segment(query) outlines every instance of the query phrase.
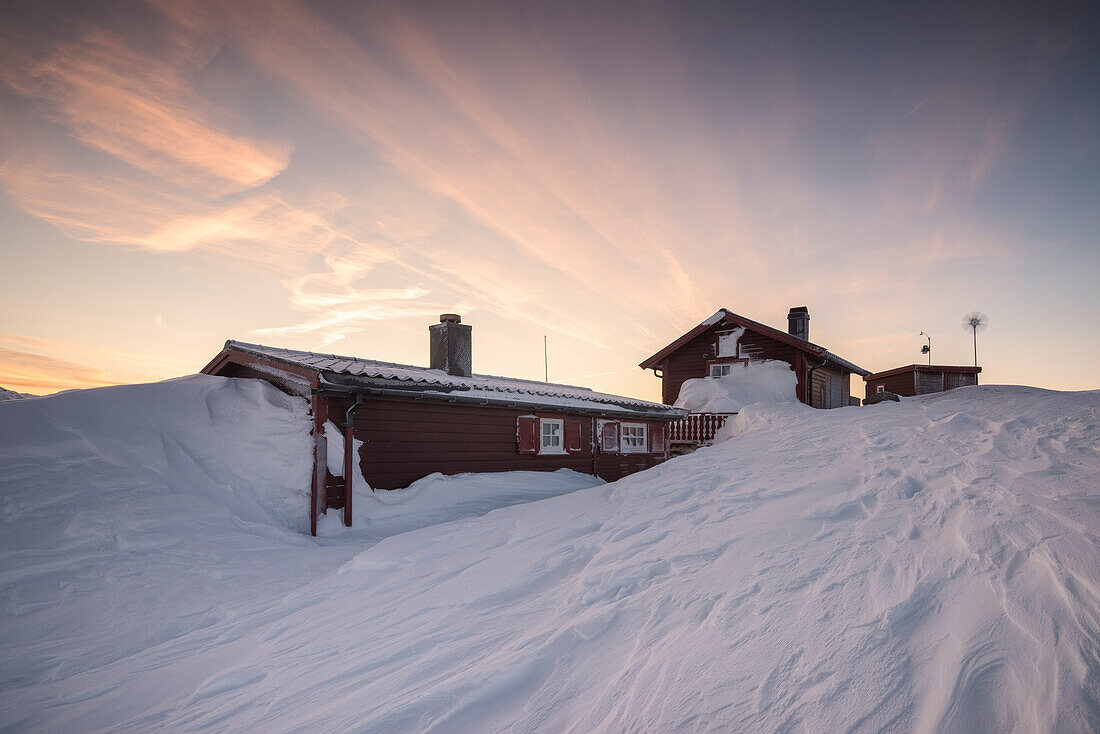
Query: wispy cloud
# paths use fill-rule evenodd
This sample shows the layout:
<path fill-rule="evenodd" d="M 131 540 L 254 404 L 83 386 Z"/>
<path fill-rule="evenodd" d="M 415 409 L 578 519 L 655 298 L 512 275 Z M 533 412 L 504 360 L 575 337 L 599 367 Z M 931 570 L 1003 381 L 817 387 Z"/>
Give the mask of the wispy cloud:
<path fill-rule="evenodd" d="M 167 59 L 138 51 L 131 43 L 94 26 L 76 42 L 59 44 L 44 52 L 33 53 L 30 48 L 22 58 L 9 59 L 0 76 L 11 87 L 37 102 L 47 115 L 67 126 L 78 141 L 181 188 L 201 188 L 212 197 L 252 188 L 268 181 L 286 168 L 291 150 L 289 144 L 263 141 L 229 132 L 212 121 L 218 114 L 211 104 L 193 91 L 190 80 L 183 74 L 177 56 L 186 55 L 191 63 L 186 70 L 194 75 L 199 69 L 193 54 L 198 40 L 173 36 L 183 48 L 167 49 Z"/>

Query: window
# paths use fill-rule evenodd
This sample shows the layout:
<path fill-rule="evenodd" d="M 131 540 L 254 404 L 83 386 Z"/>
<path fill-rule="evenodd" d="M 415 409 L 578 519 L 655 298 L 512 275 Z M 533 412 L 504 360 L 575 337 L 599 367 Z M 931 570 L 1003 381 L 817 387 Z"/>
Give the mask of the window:
<path fill-rule="evenodd" d="M 522 415 L 517 417 L 516 433 L 517 453 L 535 455 L 558 455 L 583 453 L 582 426 L 582 419 L 566 417 L 544 417 L 536 415 Z"/>
<path fill-rule="evenodd" d="M 732 365 L 728 362 L 723 364 L 714 364 L 710 365 L 710 377 L 720 377 L 729 375 Z"/>
<path fill-rule="evenodd" d="M 884 385 L 880 384 L 876 386 L 876 392 L 879 393 L 883 393 L 885 392 Z"/>
<path fill-rule="evenodd" d="M 646 424 L 631 424 L 623 423 L 621 427 L 621 451 L 624 453 L 645 453 L 647 449 L 647 445 Z"/>
<path fill-rule="evenodd" d="M 562 419 L 540 419 L 541 440 L 539 453 L 565 453 L 563 442 L 564 427 Z"/>

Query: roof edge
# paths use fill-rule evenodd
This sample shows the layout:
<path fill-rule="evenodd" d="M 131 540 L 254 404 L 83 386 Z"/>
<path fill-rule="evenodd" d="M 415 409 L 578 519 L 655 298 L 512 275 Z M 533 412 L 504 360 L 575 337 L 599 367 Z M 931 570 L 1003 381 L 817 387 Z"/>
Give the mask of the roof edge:
<path fill-rule="evenodd" d="M 895 375 L 910 371 L 925 372 L 954 372 L 968 374 L 977 374 L 982 372 L 982 367 L 967 366 L 933 365 L 911 364 L 869 374 L 863 378 L 866 380 L 878 379 Z"/>

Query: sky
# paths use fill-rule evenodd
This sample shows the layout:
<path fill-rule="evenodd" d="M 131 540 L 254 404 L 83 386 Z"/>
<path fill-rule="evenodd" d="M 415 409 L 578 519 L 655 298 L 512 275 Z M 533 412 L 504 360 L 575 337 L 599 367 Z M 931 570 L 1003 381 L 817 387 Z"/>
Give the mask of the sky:
<path fill-rule="evenodd" d="M 1092 336 L 1100 309 L 1100 13 L 1088 4 L 493 3 L 427 3 L 153 0 L 149 2 L 6 3 L 0 16 L 0 386 L 31 393 L 165 379 L 199 371 L 229 339 L 420 365 L 428 361 L 428 325 L 451 311 L 473 326 L 475 372 L 542 380 L 546 337 L 550 380 L 659 400 L 659 379 L 636 365 L 722 307 L 784 330 L 789 307 L 809 306 L 810 340 L 873 372 L 924 361 L 922 330 L 931 336 L 933 363 L 972 364 L 974 344 L 962 318 L 976 309 L 989 317 L 977 343 L 983 383 L 1100 389 L 1100 341 Z"/>

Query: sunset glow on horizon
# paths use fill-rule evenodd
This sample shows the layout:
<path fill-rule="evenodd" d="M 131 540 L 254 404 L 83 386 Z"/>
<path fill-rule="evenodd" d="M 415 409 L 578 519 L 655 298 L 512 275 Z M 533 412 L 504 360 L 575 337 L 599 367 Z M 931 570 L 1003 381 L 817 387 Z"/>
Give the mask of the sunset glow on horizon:
<path fill-rule="evenodd" d="M 966 312 L 984 311 L 991 324 L 977 339 L 982 383 L 1100 389 L 1100 349 L 1090 327 L 1100 313 L 1100 121 L 1098 12 L 1091 4 L 887 9 L 876 4 L 827 6 L 641 4 L 628 13 L 622 5 L 153 1 L 122 3 L 38 3 L 0 10 L 0 218 L 5 268 L 0 273 L 0 387 L 31 393 L 165 379 L 196 372 L 231 339 L 411 364 L 427 364 L 428 326 L 450 311 L 472 325 L 475 372 L 542 380 L 545 334 L 551 380 L 659 400 L 659 381 L 636 365 L 722 307 L 785 331 L 788 307 L 809 306 L 810 340 L 873 372 L 923 361 L 921 331 L 931 334 L 933 363 L 967 365 L 973 361 L 971 334 L 960 326 Z"/>

